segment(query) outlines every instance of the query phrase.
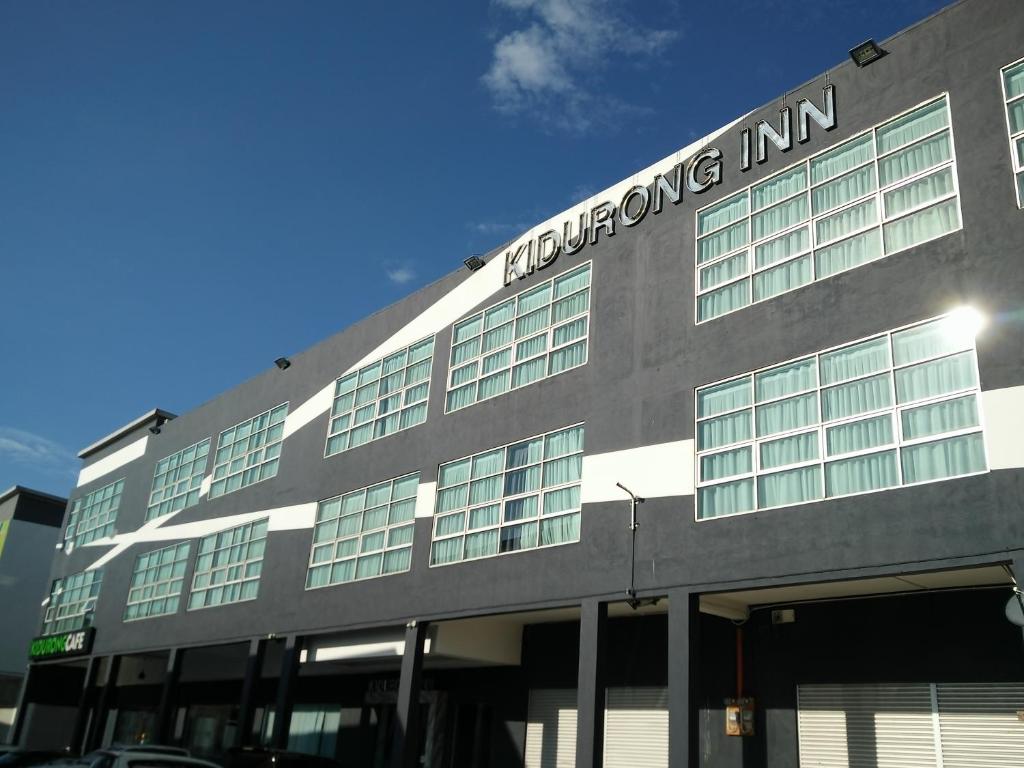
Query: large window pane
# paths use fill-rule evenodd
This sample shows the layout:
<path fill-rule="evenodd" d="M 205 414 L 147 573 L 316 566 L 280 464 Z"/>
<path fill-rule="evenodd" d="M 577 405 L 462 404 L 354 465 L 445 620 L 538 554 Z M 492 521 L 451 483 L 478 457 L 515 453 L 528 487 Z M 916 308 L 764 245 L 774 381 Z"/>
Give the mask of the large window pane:
<path fill-rule="evenodd" d="M 884 158 L 879 161 L 880 182 L 883 187 L 893 184 L 930 168 L 946 162 L 952 158 L 951 143 L 948 133 L 942 133 Z"/>
<path fill-rule="evenodd" d="M 810 161 L 812 183 L 818 184 L 842 174 L 874 158 L 873 140 L 869 133 L 862 136 L 825 153 Z"/>
<path fill-rule="evenodd" d="M 886 217 L 896 216 L 904 212 L 949 195 L 956 191 L 951 168 L 947 167 L 938 172 L 922 178 L 885 193 L 884 198 Z"/>
<path fill-rule="evenodd" d="M 833 456 L 862 451 L 893 443 L 892 418 L 890 414 L 880 416 L 830 427 L 826 431 L 826 443 L 828 455 Z"/>
<path fill-rule="evenodd" d="M 977 384 L 977 373 L 973 355 L 970 351 L 916 365 L 896 371 L 897 402 L 904 403 L 970 388 Z"/>
<path fill-rule="evenodd" d="M 918 109 L 879 128 L 876 133 L 877 138 L 878 152 L 882 154 L 906 145 L 928 134 L 947 126 L 949 122 L 945 99 L 940 99 Z"/>
<path fill-rule="evenodd" d="M 815 273 L 818 279 L 855 267 L 878 258 L 882 255 L 881 238 L 878 229 L 873 229 L 829 246 L 815 251 Z"/>
<path fill-rule="evenodd" d="M 809 215 L 809 208 L 806 195 L 799 196 L 758 213 L 752 217 L 752 237 L 756 240 L 761 239 L 806 220 Z"/>
<path fill-rule="evenodd" d="M 703 212 L 698 215 L 698 236 L 737 221 L 746 216 L 748 211 L 747 194 L 744 192 L 723 201 Z"/>
<path fill-rule="evenodd" d="M 797 288 L 813 281 L 812 266 L 812 257 L 808 255 L 759 273 L 753 275 L 753 301 L 760 301 Z"/>
<path fill-rule="evenodd" d="M 751 429 L 751 415 L 748 409 L 698 423 L 698 450 L 707 450 L 752 438 Z"/>
<path fill-rule="evenodd" d="M 753 510 L 754 506 L 753 492 L 754 482 L 752 478 L 705 487 L 698 489 L 700 518 L 711 518 Z"/>
<path fill-rule="evenodd" d="M 802 360 L 773 368 L 755 375 L 755 392 L 757 401 L 761 402 L 812 389 L 816 386 L 815 358 L 807 358 Z"/>
<path fill-rule="evenodd" d="M 821 466 L 813 466 L 763 475 L 757 478 L 759 507 L 769 507 L 806 502 L 822 498 L 821 479 Z"/>
<path fill-rule="evenodd" d="M 902 432 L 904 439 L 910 440 L 963 429 L 980 425 L 976 396 L 972 395 L 961 397 L 907 410 L 902 413 Z"/>
<path fill-rule="evenodd" d="M 702 264 L 743 247 L 748 244 L 748 226 L 747 221 L 743 220 L 714 234 L 703 238 L 698 241 L 698 262 Z"/>
<path fill-rule="evenodd" d="M 777 175 L 753 187 L 751 193 L 753 211 L 759 211 L 797 193 L 806 189 L 807 185 L 807 176 L 805 166 L 801 164 L 795 168 Z"/>
<path fill-rule="evenodd" d="M 822 415 L 825 421 L 840 419 L 892 406 L 892 386 L 890 373 L 880 375 L 854 381 L 823 390 L 822 397 Z"/>
<path fill-rule="evenodd" d="M 749 271 L 749 253 L 745 251 L 734 256 L 700 269 L 700 288 L 703 290 L 739 277 Z"/>
<path fill-rule="evenodd" d="M 874 165 L 870 164 L 816 188 L 812 192 L 812 207 L 815 215 L 835 209 L 866 195 L 873 193 L 877 188 Z"/>
<path fill-rule="evenodd" d="M 697 416 L 701 418 L 715 415 L 752 404 L 752 390 L 750 377 L 744 377 L 739 379 L 700 389 L 697 396 Z"/>
<path fill-rule="evenodd" d="M 748 278 L 706 294 L 701 295 L 698 299 L 698 321 L 704 321 L 750 304 L 750 284 Z"/>
<path fill-rule="evenodd" d="M 884 225 L 884 237 L 885 249 L 887 253 L 904 249 L 959 229 L 960 221 L 956 198 L 952 199 Z"/>
<path fill-rule="evenodd" d="M 747 446 L 742 448 L 722 452 L 701 457 L 700 464 L 701 481 L 710 481 L 741 474 L 745 474 L 753 471 L 751 448 Z"/>
<path fill-rule="evenodd" d="M 818 433 L 815 431 L 791 436 L 768 442 L 760 443 L 760 469 L 770 469 L 812 460 L 819 458 L 818 441 Z"/>
<path fill-rule="evenodd" d="M 757 432 L 758 436 L 770 435 L 803 427 L 818 421 L 818 401 L 817 392 L 778 401 L 756 408 Z"/>
<path fill-rule="evenodd" d="M 902 458 L 904 482 L 910 483 L 941 479 L 949 477 L 983 471 L 985 467 L 984 445 L 981 433 L 974 433 L 968 435 L 927 443 L 902 448 Z"/>
<path fill-rule="evenodd" d="M 973 329 L 965 328 L 958 324 L 955 316 L 919 325 L 894 333 L 892 337 L 894 362 L 898 366 L 904 365 L 972 348 L 974 344 Z"/>
<path fill-rule="evenodd" d="M 826 464 L 825 474 L 827 493 L 828 497 L 883 489 L 898 485 L 899 481 L 895 451 L 865 455 Z"/>
<path fill-rule="evenodd" d="M 786 259 L 810 248 L 810 233 L 808 227 L 802 227 L 765 243 L 761 243 L 755 247 L 755 266 L 760 268 Z"/>
<path fill-rule="evenodd" d="M 863 376 L 888 368 L 890 364 L 888 339 L 880 337 L 820 355 L 819 360 L 821 383 L 825 385 Z"/>
<path fill-rule="evenodd" d="M 856 231 L 877 223 L 878 219 L 876 202 L 873 198 L 845 209 L 826 218 L 816 220 L 815 225 L 817 242 L 822 243 L 843 237 Z"/>

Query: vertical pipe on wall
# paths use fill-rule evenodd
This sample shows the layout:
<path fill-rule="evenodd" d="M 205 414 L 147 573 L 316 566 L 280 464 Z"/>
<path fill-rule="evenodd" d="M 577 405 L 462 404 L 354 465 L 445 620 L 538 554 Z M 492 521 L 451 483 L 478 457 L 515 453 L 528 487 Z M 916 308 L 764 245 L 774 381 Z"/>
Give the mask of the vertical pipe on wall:
<path fill-rule="evenodd" d="M 607 640 L 607 625 L 608 603 L 590 599 L 581 605 L 578 682 L 577 687 L 577 733 L 576 768 L 600 768 L 603 764 L 605 696 L 605 659 Z"/>
<path fill-rule="evenodd" d="M 261 679 L 267 641 L 263 639 L 252 639 L 249 645 L 239 707 L 238 725 L 235 736 L 235 746 L 241 747 L 251 744 L 253 740 L 255 701 Z"/>
<path fill-rule="evenodd" d="M 419 765 L 420 752 L 419 729 L 420 694 L 424 646 L 428 624 L 424 622 L 412 621 L 406 625 L 406 629 L 393 734 L 391 768 L 414 768 Z"/>

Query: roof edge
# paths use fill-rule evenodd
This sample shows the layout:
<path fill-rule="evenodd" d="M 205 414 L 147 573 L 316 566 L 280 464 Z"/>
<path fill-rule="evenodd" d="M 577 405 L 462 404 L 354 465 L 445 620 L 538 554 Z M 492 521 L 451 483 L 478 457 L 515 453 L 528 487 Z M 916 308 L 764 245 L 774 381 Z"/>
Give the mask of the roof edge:
<path fill-rule="evenodd" d="M 4 491 L 0 492 L 0 503 L 1 503 L 16 495 L 23 494 L 29 495 L 48 500 L 59 502 L 63 505 L 66 505 L 67 499 L 62 497 L 16 484 Z"/>
<path fill-rule="evenodd" d="M 82 449 L 76 454 L 79 458 L 84 459 L 99 450 L 107 446 L 150 421 L 158 420 L 162 423 L 176 418 L 176 414 L 158 408 L 154 408 L 106 436 Z"/>

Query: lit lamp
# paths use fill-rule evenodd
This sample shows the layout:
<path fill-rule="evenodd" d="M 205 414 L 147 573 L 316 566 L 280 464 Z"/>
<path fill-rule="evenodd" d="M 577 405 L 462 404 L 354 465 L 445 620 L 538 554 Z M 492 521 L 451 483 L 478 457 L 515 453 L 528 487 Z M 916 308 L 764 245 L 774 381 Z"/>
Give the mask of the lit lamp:
<path fill-rule="evenodd" d="M 880 58 L 887 53 L 877 45 L 872 38 L 850 49 L 849 54 L 858 67 L 864 67 Z"/>
<path fill-rule="evenodd" d="M 465 266 L 471 271 L 476 271 L 482 268 L 485 264 L 484 260 L 475 254 L 464 260 Z"/>

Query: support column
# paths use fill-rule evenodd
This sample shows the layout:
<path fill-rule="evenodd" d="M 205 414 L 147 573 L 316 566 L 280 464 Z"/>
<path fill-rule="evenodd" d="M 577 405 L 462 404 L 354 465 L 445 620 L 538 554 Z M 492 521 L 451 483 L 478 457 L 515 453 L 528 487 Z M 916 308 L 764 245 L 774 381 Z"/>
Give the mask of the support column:
<path fill-rule="evenodd" d="M 605 653 L 607 641 L 607 626 L 608 604 L 603 602 L 592 600 L 581 604 L 578 680 L 576 768 L 601 768 L 603 764 L 605 693 Z"/>
<path fill-rule="evenodd" d="M 239 709 L 238 727 L 236 732 L 235 745 L 240 747 L 250 745 L 252 741 L 253 722 L 255 710 L 255 700 L 261 679 L 266 647 L 266 639 L 254 639 L 250 641 L 246 664 Z"/>
<path fill-rule="evenodd" d="M 294 690 L 299 667 L 302 639 L 295 635 L 289 635 L 286 640 L 278 683 L 273 732 L 271 746 L 280 749 L 287 749 L 291 716 L 294 703 Z"/>
<path fill-rule="evenodd" d="M 1013 553 L 1013 559 L 1011 565 L 1012 570 L 1019 589 L 1024 590 L 1024 550 L 1018 550 Z M 1024 646 L 1024 628 L 1021 628 L 1022 646 Z"/>
<path fill-rule="evenodd" d="M 107 676 L 104 686 L 100 690 L 99 696 L 96 704 L 83 751 L 89 751 L 99 748 L 102 738 L 106 719 L 115 690 L 121 662 L 121 657 L 117 655 L 110 655 Z"/>
<path fill-rule="evenodd" d="M 669 768 L 696 768 L 699 764 L 699 717 L 700 695 L 699 662 L 699 595 L 683 588 L 669 593 L 668 642 L 669 750 Z"/>
<path fill-rule="evenodd" d="M 174 706 L 177 700 L 177 690 L 184 651 L 173 647 L 169 652 L 156 716 L 153 739 L 156 744 L 166 744 L 171 733 L 171 717 Z"/>
<path fill-rule="evenodd" d="M 419 764 L 419 719 L 421 680 L 424 645 L 428 624 L 424 622 L 411 621 L 406 626 L 404 649 L 400 677 L 392 749 L 392 768 L 416 768 Z"/>
<path fill-rule="evenodd" d="M 77 755 L 82 753 L 83 743 L 90 710 L 92 689 L 95 685 L 100 661 L 98 657 L 90 656 L 87 662 L 85 673 L 69 742 L 66 747 L 70 754 Z"/>
<path fill-rule="evenodd" d="M 8 744 L 20 746 L 21 737 L 27 717 L 27 708 L 30 701 L 30 687 L 32 683 L 32 678 L 39 673 L 33 672 L 36 668 L 34 664 L 27 664 L 16 705 L 14 719 L 8 737 Z"/>

